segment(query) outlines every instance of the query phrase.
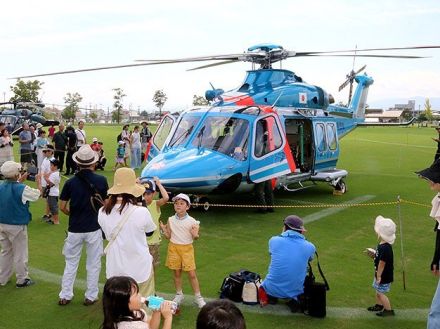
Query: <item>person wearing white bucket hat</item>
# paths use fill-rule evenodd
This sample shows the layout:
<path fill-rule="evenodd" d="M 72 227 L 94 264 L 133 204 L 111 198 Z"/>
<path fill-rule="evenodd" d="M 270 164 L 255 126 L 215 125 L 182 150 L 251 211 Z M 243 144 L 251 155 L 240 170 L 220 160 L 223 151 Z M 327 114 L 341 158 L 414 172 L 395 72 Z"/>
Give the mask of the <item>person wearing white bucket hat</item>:
<path fill-rule="evenodd" d="M 431 271 L 434 276 L 439 277 L 440 275 L 440 229 L 439 225 L 440 221 L 440 161 L 436 160 L 431 166 L 416 173 L 419 177 L 425 179 L 428 183 L 431 190 L 437 192 L 431 202 L 432 206 L 430 215 L 435 221 L 434 233 L 436 231 L 436 240 L 434 254 L 431 264 Z M 440 328 L 440 279 L 437 284 L 436 292 L 435 292 L 428 317 L 427 326 L 428 329 L 435 329 Z"/>
<path fill-rule="evenodd" d="M 106 237 L 109 242 L 104 252 L 106 253 L 106 279 L 110 278 L 114 276 L 130 276 L 139 284 L 139 293 L 143 296 L 155 295 L 155 289 L 152 257 L 149 251 L 146 236 L 151 236 L 157 228 L 153 221 L 147 208 L 141 206 L 137 206 L 137 198 L 141 196 L 145 191 L 145 187 L 136 182 L 136 176 L 134 170 L 129 168 L 118 168 L 114 175 L 114 185 L 108 190 L 109 198 L 107 203 L 99 212 L 98 217 L 98 221 Z"/>
<path fill-rule="evenodd" d="M 393 252 L 392 245 L 395 240 L 396 225 L 391 219 L 382 217 L 380 215 L 376 217 L 374 229 L 380 241 L 374 253 L 369 254 L 374 260 L 375 274 L 372 287 L 376 290 L 376 304 L 367 308 L 368 311 L 377 312 L 376 315 L 381 317 L 394 316 L 395 313 L 391 306 L 389 299 L 385 294 L 390 291 L 391 284 L 393 281 Z"/>
<path fill-rule="evenodd" d="M 87 144 L 80 147 L 79 150 L 72 155 L 72 159 L 77 163 L 79 170 L 74 176 L 66 181 L 60 195 L 60 210 L 64 213 L 69 216 L 68 233 L 63 249 L 63 253 L 66 263 L 62 280 L 62 288 L 59 294 L 59 299 L 58 304 L 62 306 L 69 304 L 73 297 L 73 288 L 83 245 L 86 245 L 87 288 L 85 293 L 84 306 L 93 305 L 98 299 L 99 288 L 98 284 L 101 267 L 101 258 L 103 250 L 103 244 L 102 233 L 97 218 L 98 216 L 94 202 L 98 194 L 103 199 L 107 197 L 108 184 L 106 178 L 93 172 L 98 158 L 97 154 Z"/>

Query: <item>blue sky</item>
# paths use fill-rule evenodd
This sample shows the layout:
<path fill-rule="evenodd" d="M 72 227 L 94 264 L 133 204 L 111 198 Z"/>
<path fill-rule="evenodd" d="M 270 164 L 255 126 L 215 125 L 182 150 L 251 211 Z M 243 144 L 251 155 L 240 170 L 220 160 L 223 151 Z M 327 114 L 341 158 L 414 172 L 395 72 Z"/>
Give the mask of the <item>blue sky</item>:
<path fill-rule="evenodd" d="M 378 47 L 396 47 L 418 45 L 440 45 L 440 1 L 348 1 L 296 1 L 243 1 L 239 0 L 207 1 L 188 0 L 184 1 L 83 1 L 58 1 L 40 0 L 36 1 L 9 1 L 2 3 L 0 38 L 2 49 L 0 53 L 0 99 L 11 97 L 10 86 L 16 83 L 8 77 L 99 66 L 128 64 L 137 59 L 163 59 L 217 54 L 240 53 L 252 45 L 264 42 L 276 43 L 292 51 L 319 51 Z M 244 77 L 244 71 L 251 68 L 249 63 L 237 63 L 191 72 L 185 71 L 198 65 L 188 63 L 159 66 L 142 67 L 38 78 L 43 83 L 42 100 L 49 104 L 63 104 L 67 92 L 79 92 L 83 97 L 82 107 L 111 107 L 113 94 L 112 88 L 122 88 L 126 95 L 124 105 L 133 109 L 153 110 L 152 98 L 155 90 L 163 89 L 169 98 L 164 109 L 183 109 L 190 106 L 193 94 L 202 95 L 212 82 L 215 87 L 229 90 L 240 85 Z M 419 51 L 403 51 L 395 53 L 433 57 L 415 60 L 356 58 L 355 69 L 367 63 L 366 72 L 376 80 L 370 90 L 368 103 L 374 104 L 388 98 L 440 97 L 440 49 Z M 352 58 L 314 58 L 293 58 L 283 62 L 283 68 L 290 69 L 309 83 L 320 86 L 339 100 L 346 101 L 348 90 L 338 92 L 338 87 L 352 67 Z"/>

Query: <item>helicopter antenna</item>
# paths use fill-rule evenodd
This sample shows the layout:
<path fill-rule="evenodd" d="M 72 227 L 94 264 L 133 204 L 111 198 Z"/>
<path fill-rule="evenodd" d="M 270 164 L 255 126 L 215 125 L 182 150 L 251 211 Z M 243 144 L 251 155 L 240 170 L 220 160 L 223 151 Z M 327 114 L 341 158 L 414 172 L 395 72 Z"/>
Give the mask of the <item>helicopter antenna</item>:
<path fill-rule="evenodd" d="M 274 108 L 276 104 L 282 95 L 283 93 L 283 92 L 282 90 L 276 99 L 271 107 Z"/>

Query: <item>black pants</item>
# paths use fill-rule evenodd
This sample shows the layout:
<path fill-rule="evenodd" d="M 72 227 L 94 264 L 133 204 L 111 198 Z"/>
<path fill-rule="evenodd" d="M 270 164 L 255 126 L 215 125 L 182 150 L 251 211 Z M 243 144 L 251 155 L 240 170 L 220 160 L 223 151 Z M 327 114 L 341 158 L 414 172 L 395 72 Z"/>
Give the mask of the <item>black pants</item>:
<path fill-rule="evenodd" d="M 271 180 L 266 181 L 255 184 L 255 190 L 256 198 L 258 205 L 265 206 L 258 209 L 258 210 L 263 211 L 273 211 L 274 200 L 273 191 L 272 187 Z"/>
<path fill-rule="evenodd" d="M 76 151 L 75 149 L 70 149 L 67 151 L 66 160 L 66 174 L 74 174 L 77 166 L 76 167 L 76 163 L 73 161 L 72 156 Z"/>
<path fill-rule="evenodd" d="M 60 172 L 63 171 L 64 162 L 65 154 L 66 152 L 63 150 L 59 150 L 61 151 L 55 151 L 54 154 L 54 158 L 58 160 L 59 161 L 59 165 L 58 168 Z"/>

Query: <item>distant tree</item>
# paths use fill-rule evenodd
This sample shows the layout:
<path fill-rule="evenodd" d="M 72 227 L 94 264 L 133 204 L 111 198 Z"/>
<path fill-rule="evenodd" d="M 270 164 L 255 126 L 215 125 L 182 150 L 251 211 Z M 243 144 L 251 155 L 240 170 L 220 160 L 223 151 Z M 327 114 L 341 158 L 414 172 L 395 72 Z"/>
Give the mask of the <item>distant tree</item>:
<path fill-rule="evenodd" d="M 116 88 L 112 89 L 115 93 L 114 97 L 113 95 L 114 102 L 113 106 L 114 110 L 112 113 L 112 121 L 116 121 L 119 125 L 120 122 L 121 116 L 121 111 L 123 110 L 123 106 L 122 102 L 124 97 L 126 96 L 121 88 Z"/>
<path fill-rule="evenodd" d="M 425 112 L 422 112 L 418 115 L 417 120 L 418 122 L 422 122 L 427 121 L 427 118 Z"/>
<path fill-rule="evenodd" d="M 156 106 L 159 110 L 159 114 L 161 117 L 161 112 L 164 105 L 167 100 L 167 97 L 163 90 L 157 90 L 154 94 L 153 99 L 152 99 Z"/>
<path fill-rule="evenodd" d="M 96 112 L 92 112 L 92 114 L 91 112 L 89 116 L 93 121 L 94 123 L 95 121 L 96 120 L 98 116 Z"/>
<path fill-rule="evenodd" d="M 15 94 L 10 98 L 10 102 L 20 101 L 33 102 L 39 102 L 39 94 L 41 87 L 44 83 L 37 80 L 25 82 L 19 78 L 14 86 L 10 86 L 10 90 Z"/>
<path fill-rule="evenodd" d="M 148 115 L 148 112 L 144 110 L 144 112 L 143 110 L 140 114 L 140 116 L 145 117 L 149 116 Z"/>
<path fill-rule="evenodd" d="M 432 106 L 431 106 L 429 98 L 426 98 L 424 106 L 424 113 L 426 117 L 426 120 L 430 122 L 432 121 L 434 117 L 433 118 Z"/>
<path fill-rule="evenodd" d="M 76 114 L 79 110 L 79 104 L 82 100 L 83 99 L 81 95 L 79 93 L 75 92 L 76 93 L 67 93 L 65 97 L 64 98 L 65 104 L 67 104 L 67 106 L 63 110 L 61 115 L 63 119 L 68 120 L 75 120 L 76 116 Z"/>
<path fill-rule="evenodd" d="M 200 105 L 202 106 L 209 105 L 209 101 L 204 97 L 203 96 L 193 95 L 193 105 Z"/>

